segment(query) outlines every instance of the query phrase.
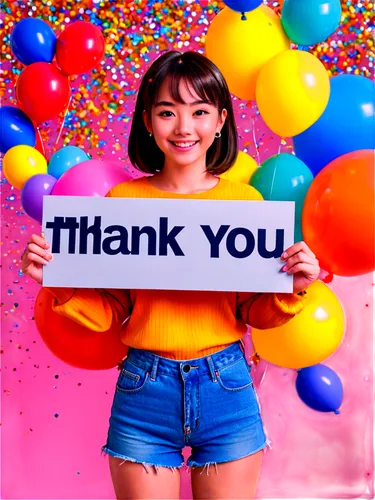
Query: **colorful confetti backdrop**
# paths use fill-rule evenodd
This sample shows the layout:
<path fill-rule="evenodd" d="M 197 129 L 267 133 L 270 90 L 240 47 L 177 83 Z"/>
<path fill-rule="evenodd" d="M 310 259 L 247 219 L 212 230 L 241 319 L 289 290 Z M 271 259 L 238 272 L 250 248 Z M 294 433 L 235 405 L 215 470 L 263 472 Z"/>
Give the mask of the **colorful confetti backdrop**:
<path fill-rule="evenodd" d="M 48 351 L 35 328 L 33 313 L 34 301 L 40 287 L 21 273 L 20 258 L 30 234 L 40 232 L 40 226 L 22 211 L 19 192 L 2 179 L 2 233 L 1 237 L 2 279 L 1 283 L 2 301 L 2 498 L 114 498 L 107 461 L 99 452 L 106 439 L 109 414 L 118 373 L 116 369 L 100 372 L 75 369 L 61 362 Z M 57 149 L 68 144 L 81 146 L 94 158 L 122 160 L 125 166 L 134 176 L 138 175 L 127 159 L 127 142 L 139 81 L 151 62 L 164 51 L 174 49 L 204 51 L 205 34 L 212 19 L 224 6 L 223 2 L 163 1 L 113 1 L 1 1 L 2 52 L 3 56 L 0 90 L 3 104 L 15 104 L 15 84 L 23 66 L 13 58 L 10 48 L 10 35 L 15 23 L 27 17 L 40 17 L 52 26 L 57 35 L 70 23 L 77 19 L 89 21 L 101 27 L 106 41 L 105 57 L 96 71 L 71 80 L 72 98 L 67 114 L 42 126 L 41 131 L 48 157 Z M 264 498 L 303 498 L 308 488 L 310 498 L 373 498 L 372 397 L 373 392 L 372 343 L 372 277 L 368 275 L 355 278 L 335 278 L 329 285 L 339 298 L 346 313 L 347 327 L 343 343 L 325 363 L 337 372 L 344 385 L 345 397 L 339 415 L 314 412 L 300 401 L 295 390 L 296 371 L 269 365 L 261 384 L 258 371 L 255 378 L 267 432 L 274 446 L 265 455 L 257 496 Z M 330 39 L 310 49 L 323 63 L 330 75 L 348 73 L 372 77 L 374 60 L 373 26 L 374 22 L 373 2 L 342 1 L 343 14 L 340 27 Z M 255 105 L 233 97 L 241 149 L 251 155 L 259 162 L 280 151 L 291 151 L 291 144 L 270 132 L 264 124 Z M 188 472 L 182 471 L 182 498 L 191 498 Z M 280 2 L 267 1 L 268 5 L 280 13 Z M 251 354 L 251 339 L 246 336 L 247 350 Z"/>

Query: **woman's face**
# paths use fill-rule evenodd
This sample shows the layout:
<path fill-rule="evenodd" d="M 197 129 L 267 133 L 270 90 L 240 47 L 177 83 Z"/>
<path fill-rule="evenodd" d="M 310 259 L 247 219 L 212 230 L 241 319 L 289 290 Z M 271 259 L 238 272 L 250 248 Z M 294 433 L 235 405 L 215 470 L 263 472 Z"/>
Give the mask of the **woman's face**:
<path fill-rule="evenodd" d="M 220 132 L 227 116 L 227 112 L 224 108 L 220 116 L 215 105 L 202 102 L 192 87 L 182 79 L 180 83 L 180 94 L 185 104 L 174 101 L 169 91 L 169 83 L 168 79 L 163 82 L 157 101 L 153 106 L 151 112 L 151 124 L 147 123 L 147 116 L 144 110 L 144 120 L 148 131 L 153 133 L 155 142 L 165 155 L 165 162 L 182 166 L 200 163 L 205 167 L 206 152 L 215 139 L 215 133 Z"/>

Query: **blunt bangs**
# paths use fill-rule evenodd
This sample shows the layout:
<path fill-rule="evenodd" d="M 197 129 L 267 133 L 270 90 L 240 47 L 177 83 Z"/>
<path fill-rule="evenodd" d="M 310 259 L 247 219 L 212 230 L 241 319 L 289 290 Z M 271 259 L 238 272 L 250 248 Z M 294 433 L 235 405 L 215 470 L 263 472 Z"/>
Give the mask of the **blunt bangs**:
<path fill-rule="evenodd" d="M 152 106 L 157 102 L 160 89 L 165 80 L 169 78 L 169 91 L 174 100 L 185 105 L 180 93 L 181 84 L 190 85 L 200 99 L 216 107 L 220 116 L 223 109 L 227 109 L 227 117 L 221 131 L 221 137 L 215 140 L 206 153 L 206 169 L 213 174 L 219 174 L 224 172 L 232 166 L 238 154 L 237 132 L 229 89 L 224 78 L 216 66 L 206 57 L 196 52 L 169 51 L 154 61 L 143 77 L 138 93 L 128 144 L 128 152 L 130 160 L 134 167 L 146 173 L 155 173 L 163 169 L 164 161 L 164 154 L 157 145 L 153 137 L 150 137 L 143 121 L 142 113 L 145 109 L 150 121 Z"/>

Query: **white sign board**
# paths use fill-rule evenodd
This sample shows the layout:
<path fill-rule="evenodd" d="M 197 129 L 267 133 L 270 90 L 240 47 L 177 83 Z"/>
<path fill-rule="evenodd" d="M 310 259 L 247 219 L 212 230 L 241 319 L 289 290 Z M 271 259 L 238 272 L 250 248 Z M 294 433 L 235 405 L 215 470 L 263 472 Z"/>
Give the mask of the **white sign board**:
<path fill-rule="evenodd" d="M 282 292 L 291 293 L 293 289 L 293 277 L 281 271 L 283 264 L 280 258 L 282 252 L 293 244 L 294 226 L 294 202 L 169 199 L 110 198 L 63 196 L 44 196 L 43 227 L 53 258 L 43 269 L 43 286 L 62 287 L 194 290 L 270 292 Z"/>

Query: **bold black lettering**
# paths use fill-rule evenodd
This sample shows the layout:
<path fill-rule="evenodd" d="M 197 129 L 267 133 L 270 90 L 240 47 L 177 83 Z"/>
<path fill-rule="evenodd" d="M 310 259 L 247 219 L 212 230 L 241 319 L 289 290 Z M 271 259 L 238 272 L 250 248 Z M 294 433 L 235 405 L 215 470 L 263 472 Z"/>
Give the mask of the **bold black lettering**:
<path fill-rule="evenodd" d="M 75 253 L 76 230 L 79 226 L 76 217 L 54 217 L 54 222 L 46 222 L 46 228 L 53 230 L 52 235 L 52 244 L 51 253 L 60 253 L 61 235 L 61 229 L 69 229 L 69 234 L 68 253 Z"/>
<path fill-rule="evenodd" d="M 51 229 L 52 229 L 52 243 L 51 252 L 54 253 L 60 253 L 61 233 L 61 229 L 65 229 L 65 224 L 64 217 L 54 217 L 54 218 L 53 222 L 47 222 L 46 224 L 46 228 Z"/>
<path fill-rule="evenodd" d="M 101 254 L 101 216 L 94 216 L 94 224 L 88 227 L 88 216 L 83 216 L 85 217 L 80 217 L 79 246 L 79 254 L 87 254 L 88 238 L 89 234 L 93 234 L 93 254 Z"/>
<path fill-rule="evenodd" d="M 228 230 L 230 226 L 228 225 L 221 225 L 216 235 L 214 235 L 213 231 L 209 225 L 200 225 L 209 242 L 211 246 L 211 251 L 210 258 L 219 258 L 219 246 L 224 236 Z"/>
<path fill-rule="evenodd" d="M 111 234 L 116 231 L 118 231 L 120 235 L 105 238 L 102 245 L 103 252 L 109 255 L 116 255 L 120 253 L 124 255 L 128 255 L 131 253 L 128 247 L 128 233 L 125 227 L 120 225 L 112 225 L 107 227 L 104 231 L 104 233 Z M 112 249 L 110 245 L 114 242 L 120 242 L 117 248 Z"/>
<path fill-rule="evenodd" d="M 283 252 L 284 244 L 284 229 L 276 229 L 276 245 L 274 250 L 268 251 L 266 248 L 266 229 L 258 229 L 258 252 L 261 257 L 269 259 L 270 258 L 277 258 L 281 256 Z"/>
<path fill-rule="evenodd" d="M 185 226 L 174 226 L 168 234 L 168 217 L 160 217 L 159 236 L 160 234 L 159 249 L 159 255 L 166 256 L 168 252 L 168 244 L 176 256 L 184 256 L 183 252 L 176 240 L 177 235 L 183 230 Z"/>
<path fill-rule="evenodd" d="M 76 217 L 66 217 L 65 220 L 66 227 L 69 229 L 68 254 L 73 254 L 75 253 L 76 243 L 76 231 L 79 227 L 79 223 L 77 221 Z"/>
<path fill-rule="evenodd" d="M 235 228 L 231 230 L 227 237 L 226 244 L 227 249 L 230 254 L 231 255 L 236 258 L 245 258 L 249 256 L 253 251 L 255 247 L 255 240 L 254 236 L 252 232 L 246 228 Z M 246 246 L 243 251 L 238 251 L 235 245 L 236 238 L 240 235 L 244 236 L 246 240 Z"/>
<path fill-rule="evenodd" d="M 148 255 L 156 255 L 156 242 L 157 236 L 155 228 L 149 226 L 145 226 L 141 228 L 138 226 L 132 226 L 131 249 L 131 255 L 139 255 L 140 251 L 140 236 L 145 233 L 148 237 Z"/>

